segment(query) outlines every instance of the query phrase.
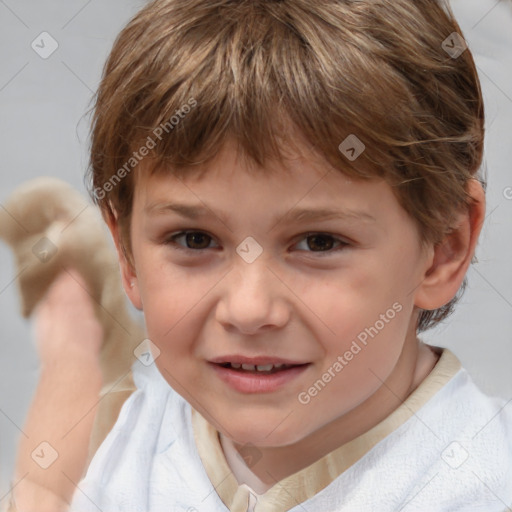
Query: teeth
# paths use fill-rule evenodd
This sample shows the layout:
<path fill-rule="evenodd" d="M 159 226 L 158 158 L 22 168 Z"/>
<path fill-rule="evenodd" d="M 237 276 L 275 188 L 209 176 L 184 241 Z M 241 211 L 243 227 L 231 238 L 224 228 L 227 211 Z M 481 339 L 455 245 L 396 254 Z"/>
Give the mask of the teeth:
<path fill-rule="evenodd" d="M 273 367 L 275 365 L 271 364 L 266 364 L 268 365 L 257 365 L 256 367 L 258 371 L 270 371 Z"/>
<path fill-rule="evenodd" d="M 238 369 L 242 368 L 243 370 L 268 372 L 275 368 L 275 369 L 279 369 L 285 366 L 284 364 L 280 364 L 254 365 L 250 364 L 230 363 L 230 366 L 234 369 Z"/>

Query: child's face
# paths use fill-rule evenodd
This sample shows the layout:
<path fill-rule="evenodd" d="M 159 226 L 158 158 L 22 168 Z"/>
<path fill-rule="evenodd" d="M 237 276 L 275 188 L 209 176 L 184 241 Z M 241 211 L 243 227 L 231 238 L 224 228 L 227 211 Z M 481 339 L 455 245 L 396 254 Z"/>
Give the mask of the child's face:
<path fill-rule="evenodd" d="M 390 187 L 383 181 L 354 182 L 311 156 L 290 161 L 289 170 L 276 166 L 271 176 L 247 172 L 248 164 L 227 145 L 202 179 L 178 179 L 168 175 L 138 176 L 132 216 L 132 244 L 137 284 L 128 292 L 134 304 L 143 307 L 149 337 L 161 352 L 155 362 L 168 383 L 223 433 L 238 442 L 277 447 L 299 441 L 342 416 L 375 394 L 386 379 L 400 371 L 409 378 L 413 369 L 400 363 L 403 349 L 416 343 L 413 308 L 416 290 L 428 268 L 430 256 L 421 249 L 417 227 L 396 200 Z M 211 361 L 241 363 L 243 357 L 247 364 L 279 360 L 304 365 L 269 375 L 224 368 Z M 301 210 L 360 211 L 364 217 L 292 219 Z M 189 219 L 165 207 L 177 203 L 207 212 Z M 193 231 L 196 235 L 182 236 L 171 243 L 171 236 L 183 231 Z"/>

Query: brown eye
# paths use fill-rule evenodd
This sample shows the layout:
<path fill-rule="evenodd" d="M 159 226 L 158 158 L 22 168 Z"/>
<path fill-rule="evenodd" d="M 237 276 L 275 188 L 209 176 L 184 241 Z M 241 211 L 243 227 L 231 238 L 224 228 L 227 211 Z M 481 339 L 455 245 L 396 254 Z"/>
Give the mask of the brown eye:
<path fill-rule="evenodd" d="M 165 243 L 167 244 L 176 246 L 177 249 L 183 250 L 196 251 L 200 251 L 209 248 L 210 244 L 212 240 L 212 237 L 203 232 L 197 231 L 188 231 L 186 232 L 181 232 L 174 235 L 167 239 Z M 180 239 L 184 239 L 185 243 L 176 242 Z"/>
<path fill-rule="evenodd" d="M 317 235 L 312 235 L 307 237 L 308 242 L 308 246 L 314 251 L 321 251 L 328 250 L 332 249 L 334 243 L 334 238 L 327 235 L 315 234 Z"/>
<path fill-rule="evenodd" d="M 185 234 L 185 238 L 188 248 L 197 249 L 203 249 L 207 248 L 211 239 L 208 235 L 200 232 L 191 232 Z"/>
<path fill-rule="evenodd" d="M 337 237 L 328 234 L 320 233 L 305 233 L 297 246 L 303 245 L 302 249 L 306 252 L 323 253 L 330 254 L 340 250 L 351 244 Z"/>

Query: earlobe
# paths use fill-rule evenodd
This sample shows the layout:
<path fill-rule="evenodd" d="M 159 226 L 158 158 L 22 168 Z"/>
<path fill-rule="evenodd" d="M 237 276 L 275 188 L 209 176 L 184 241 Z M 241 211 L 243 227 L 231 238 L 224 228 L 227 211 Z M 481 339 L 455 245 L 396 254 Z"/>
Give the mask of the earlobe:
<path fill-rule="evenodd" d="M 128 261 L 120 239 L 119 226 L 116 219 L 112 217 L 108 217 L 107 224 L 112 236 L 116 248 L 120 269 L 122 284 L 126 294 L 135 308 L 142 311 L 143 307 L 138 285 L 137 277 L 134 266 Z"/>
<path fill-rule="evenodd" d="M 485 195 L 481 184 L 475 179 L 470 179 L 467 186 L 468 192 L 472 199 L 472 203 L 468 209 L 459 215 L 454 226 L 441 242 L 433 248 L 433 253 L 429 258 L 422 282 L 416 290 L 415 297 L 415 306 L 425 310 L 432 310 L 440 308 L 453 299 L 462 284 L 474 254 L 485 216 Z"/>

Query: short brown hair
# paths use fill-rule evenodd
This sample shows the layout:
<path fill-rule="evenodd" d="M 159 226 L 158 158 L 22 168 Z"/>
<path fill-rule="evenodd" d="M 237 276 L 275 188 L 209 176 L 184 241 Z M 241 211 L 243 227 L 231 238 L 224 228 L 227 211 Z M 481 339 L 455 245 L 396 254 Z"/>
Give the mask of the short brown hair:
<path fill-rule="evenodd" d="M 132 168 L 185 175 L 194 171 L 194 164 L 209 162 L 229 138 L 263 170 L 268 159 L 282 160 L 284 142 L 294 145 L 290 134 L 298 133 L 336 169 L 355 179 L 381 178 L 391 185 L 400 205 L 416 221 L 422 242 L 437 244 L 449 230 L 455 214 L 470 204 L 465 184 L 476 175 L 482 161 L 484 112 L 480 85 L 472 55 L 467 49 L 458 55 L 448 50 L 464 42 L 458 25 L 445 0 L 155 0 L 139 12 L 119 35 L 105 66 L 94 109 L 89 191 L 105 218 L 117 217 L 124 252 L 131 263 L 130 223 L 135 181 Z M 441 309 L 421 312 L 417 329 L 423 331 L 447 317 L 466 285 L 465 279 L 458 295 Z M 366 146 L 364 152 L 353 162 L 338 147 L 352 133 Z M 145 166 L 139 166 L 139 148 L 144 148 Z"/>

